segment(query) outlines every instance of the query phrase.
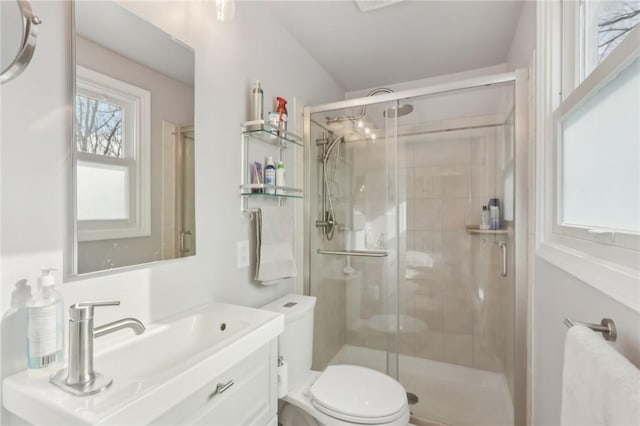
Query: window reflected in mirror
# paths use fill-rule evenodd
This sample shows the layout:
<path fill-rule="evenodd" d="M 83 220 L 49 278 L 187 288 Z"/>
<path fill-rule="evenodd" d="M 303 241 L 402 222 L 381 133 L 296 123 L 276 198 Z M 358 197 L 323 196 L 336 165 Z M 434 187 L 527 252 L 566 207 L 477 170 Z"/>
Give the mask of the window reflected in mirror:
<path fill-rule="evenodd" d="M 75 48 L 75 80 L 73 153 L 75 210 L 73 214 L 75 231 L 74 251 L 66 274 L 75 275 L 107 270 L 187 256 L 195 255 L 194 162 L 194 51 L 171 36 L 112 1 L 74 2 L 76 27 Z"/>

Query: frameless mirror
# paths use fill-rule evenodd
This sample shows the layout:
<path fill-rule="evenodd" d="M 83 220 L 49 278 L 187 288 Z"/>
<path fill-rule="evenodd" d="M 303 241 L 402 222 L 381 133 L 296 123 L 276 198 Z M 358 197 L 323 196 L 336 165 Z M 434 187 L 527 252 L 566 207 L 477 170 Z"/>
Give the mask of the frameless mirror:
<path fill-rule="evenodd" d="M 195 255 L 194 162 L 194 50 L 112 1 L 79 1 L 74 3 L 75 19 L 75 58 L 73 152 L 73 222 L 75 233 L 72 261 L 68 271 L 72 275 L 101 271 L 187 256 Z"/>

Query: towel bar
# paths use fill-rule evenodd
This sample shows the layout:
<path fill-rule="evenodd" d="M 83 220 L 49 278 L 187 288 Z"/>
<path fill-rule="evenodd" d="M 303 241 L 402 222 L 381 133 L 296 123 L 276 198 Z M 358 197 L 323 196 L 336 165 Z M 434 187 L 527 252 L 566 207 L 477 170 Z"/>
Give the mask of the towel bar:
<path fill-rule="evenodd" d="M 585 323 L 571 320 L 572 319 L 564 318 L 564 325 L 569 328 L 575 325 L 581 325 L 586 327 L 596 332 L 602 333 L 604 339 L 608 341 L 616 341 L 617 336 L 617 332 L 616 328 L 615 323 L 612 319 L 608 318 L 602 319 L 600 324 Z"/>
<path fill-rule="evenodd" d="M 324 250 L 318 249 L 317 252 L 318 254 L 329 255 L 353 256 L 362 257 L 387 257 L 388 253 L 383 251 L 361 250 L 336 251 L 328 250 Z"/>

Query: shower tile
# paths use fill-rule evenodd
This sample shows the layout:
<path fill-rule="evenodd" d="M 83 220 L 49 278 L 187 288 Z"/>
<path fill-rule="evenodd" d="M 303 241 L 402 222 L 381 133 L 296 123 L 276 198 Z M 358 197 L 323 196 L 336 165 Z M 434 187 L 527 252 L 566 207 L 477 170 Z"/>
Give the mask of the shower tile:
<path fill-rule="evenodd" d="M 414 229 L 419 230 L 441 230 L 441 211 L 442 203 L 440 199 L 416 199 L 414 202 Z"/>
<path fill-rule="evenodd" d="M 412 250 L 414 252 L 411 260 L 413 265 L 430 268 L 434 267 L 436 262 L 441 262 L 442 258 L 442 233 L 438 231 L 414 231 L 414 242 Z"/>
<path fill-rule="evenodd" d="M 404 168 L 402 169 L 398 169 L 398 191 L 399 189 L 398 199 L 401 201 L 414 198 L 414 168 Z"/>
<path fill-rule="evenodd" d="M 367 172 L 365 176 L 365 189 L 366 195 L 368 199 L 386 199 L 387 196 L 386 191 L 387 181 L 387 177 L 383 169 L 382 171 L 378 170 L 372 171 Z"/>
<path fill-rule="evenodd" d="M 442 143 L 440 134 L 431 134 L 429 135 L 425 135 L 423 139 L 414 144 L 414 167 L 438 166 L 442 164 Z"/>
<path fill-rule="evenodd" d="M 467 210 L 470 203 L 468 198 L 464 198 L 448 198 L 442 200 L 442 230 L 460 230 L 465 229 L 466 222 L 465 222 Z"/>
<path fill-rule="evenodd" d="M 494 164 L 473 164 L 471 170 L 471 193 L 472 197 L 484 198 L 489 199 L 491 195 L 496 193 L 497 182 L 496 169 Z"/>
<path fill-rule="evenodd" d="M 434 289 L 432 285 L 428 285 L 429 281 L 420 283 L 420 289 L 415 297 L 415 317 L 420 320 L 426 323 L 429 330 L 442 330 L 443 326 L 443 300 L 442 293 Z"/>
<path fill-rule="evenodd" d="M 472 352 L 473 348 L 472 341 L 472 334 L 449 333 L 445 332 L 443 335 L 443 352 L 444 360 L 450 363 L 467 366 L 472 366 Z"/>
<path fill-rule="evenodd" d="M 488 238 L 472 238 L 472 254 L 474 267 L 485 266 L 492 266 L 495 268 L 499 268 L 501 263 L 500 254 L 500 249 L 496 243 L 495 237 L 492 236 Z"/>
<path fill-rule="evenodd" d="M 398 150 L 398 168 L 414 168 L 414 144 L 409 141 L 406 137 L 399 137 Z"/>
<path fill-rule="evenodd" d="M 469 165 L 447 165 L 442 168 L 443 175 L 442 176 L 442 198 L 470 197 L 470 169 Z"/>
<path fill-rule="evenodd" d="M 448 119 L 442 121 L 442 129 L 450 129 L 463 128 L 470 127 L 472 123 L 471 117 L 462 117 L 460 118 Z M 465 131 L 467 132 L 470 130 L 465 129 L 463 130 L 459 130 L 456 132 L 461 132 Z M 447 133 L 453 133 L 452 131 Z"/>
<path fill-rule="evenodd" d="M 469 133 L 462 134 L 462 132 L 451 132 L 443 135 L 442 148 L 442 165 L 467 164 L 471 163 L 471 141 Z"/>
<path fill-rule="evenodd" d="M 415 228 L 415 219 L 414 221 L 415 213 L 415 200 L 411 199 L 407 199 L 409 200 L 406 200 L 406 205 L 405 209 L 406 213 L 406 229 L 411 231 L 416 229 Z"/>
<path fill-rule="evenodd" d="M 443 302 L 443 331 L 457 333 L 472 334 L 473 330 L 473 305 L 471 299 L 465 298 L 444 297 Z"/>
<path fill-rule="evenodd" d="M 432 166 L 430 167 L 419 167 L 414 169 L 413 192 L 413 198 L 439 198 L 442 193 L 442 168 L 439 166 Z"/>
<path fill-rule="evenodd" d="M 444 262 L 457 264 L 470 263 L 471 259 L 471 236 L 464 230 L 450 231 L 442 231 L 442 256 Z"/>
<path fill-rule="evenodd" d="M 437 331 L 427 330 L 416 334 L 416 356 L 427 359 L 438 361 L 445 361 L 443 354 L 443 335 L 441 331 Z"/>
<path fill-rule="evenodd" d="M 444 283 L 445 289 L 444 294 L 446 297 L 461 298 L 472 298 L 476 293 L 473 284 L 472 280 L 469 278 L 459 278 L 447 281 Z M 462 273 L 457 275 L 463 275 Z"/>
<path fill-rule="evenodd" d="M 479 134 L 474 130 L 471 140 L 471 161 L 475 164 L 493 164 L 494 166 L 497 164 L 496 153 L 496 145 L 495 134 L 486 132 Z"/>

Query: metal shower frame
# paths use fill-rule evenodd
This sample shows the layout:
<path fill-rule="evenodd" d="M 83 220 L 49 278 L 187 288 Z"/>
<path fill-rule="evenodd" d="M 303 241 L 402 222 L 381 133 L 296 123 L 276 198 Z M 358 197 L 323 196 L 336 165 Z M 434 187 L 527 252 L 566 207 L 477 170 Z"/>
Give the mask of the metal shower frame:
<path fill-rule="evenodd" d="M 528 393 L 531 387 L 527 380 L 527 371 L 529 362 L 528 343 L 528 266 L 529 260 L 528 251 L 528 171 L 529 167 L 528 156 L 528 72 L 525 68 L 516 71 L 471 78 L 374 96 L 368 96 L 314 106 L 304 107 L 303 137 L 304 141 L 304 211 L 304 294 L 310 294 L 310 274 L 311 256 L 318 255 L 310 248 L 311 232 L 315 232 L 315 217 L 311 218 L 311 162 L 315 160 L 311 156 L 311 114 L 403 100 L 431 95 L 435 95 L 505 83 L 514 83 L 514 103 L 516 111 L 514 123 L 515 161 L 516 174 L 515 179 L 515 242 L 515 286 L 514 363 L 514 397 L 513 404 L 515 425 L 527 424 Z"/>

